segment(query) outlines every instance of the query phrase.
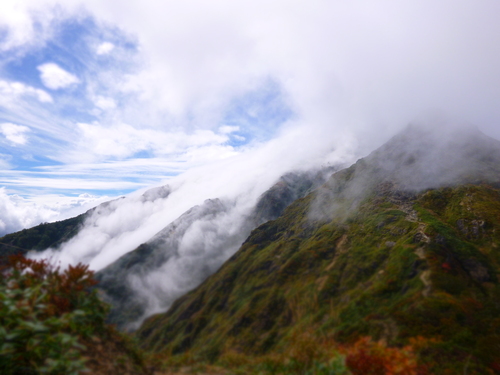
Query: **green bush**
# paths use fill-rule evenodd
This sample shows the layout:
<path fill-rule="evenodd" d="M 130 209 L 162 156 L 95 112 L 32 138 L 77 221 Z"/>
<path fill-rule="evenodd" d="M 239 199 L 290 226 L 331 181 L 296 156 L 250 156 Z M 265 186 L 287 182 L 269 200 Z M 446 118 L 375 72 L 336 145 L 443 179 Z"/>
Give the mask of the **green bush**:
<path fill-rule="evenodd" d="M 5 375 L 26 374 L 77 374 L 86 368 L 81 353 L 86 348 L 77 341 L 81 337 L 90 337 L 99 329 L 104 327 L 107 308 L 89 288 L 94 284 L 92 273 L 87 267 L 80 264 L 75 267 L 70 266 L 62 272 L 43 261 L 35 261 L 16 256 L 10 258 L 9 264 L 0 275 L 0 373 Z"/>

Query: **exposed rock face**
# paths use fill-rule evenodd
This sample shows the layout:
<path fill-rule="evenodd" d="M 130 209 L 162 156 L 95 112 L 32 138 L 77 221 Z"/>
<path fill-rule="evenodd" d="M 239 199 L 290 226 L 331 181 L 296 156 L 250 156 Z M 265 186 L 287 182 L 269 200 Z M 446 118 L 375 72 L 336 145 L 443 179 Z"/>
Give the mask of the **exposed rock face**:
<path fill-rule="evenodd" d="M 481 283 L 484 282 L 492 281 L 488 268 L 475 258 L 470 258 L 462 261 L 463 266 L 472 278 L 476 281 Z"/>

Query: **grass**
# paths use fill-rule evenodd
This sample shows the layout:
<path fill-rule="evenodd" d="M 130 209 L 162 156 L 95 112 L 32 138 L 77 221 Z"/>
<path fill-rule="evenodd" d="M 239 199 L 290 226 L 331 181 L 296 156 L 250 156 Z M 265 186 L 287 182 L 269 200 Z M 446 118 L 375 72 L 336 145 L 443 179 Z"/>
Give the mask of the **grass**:
<path fill-rule="evenodd" d="M 308 331 L 315 342 L 322 336 L 334 340 L 337 346 L 353 345 L 364 337 L 389 345 L 388 349 L 404 347 L 420 335 L 427 344 L 414 353 L 434 373 L 464 370 L 454 358 L 469 357 L 468 372 L 494 370 L 497 361 L 493 355 L 500 332 L 497 321 L 500 314 L 497 273 L 499 269 L 498 252 L 494 246 L 499 240 L 500 195 L 497 190 L 486 186 L 467 186 L 454 189 L 441 189 L 416 196 L 410 203 L 418 214 L 418 221 L 408 221 L 408 215 L 391 196 L 370 196 L 358 203 L 358 209 L 342 219 L 311 220 L 306 209 L 314 198 L 310 196 L 291 205 L 282 217 L 255 230 L 239 252 L 203 285 L 177 301 L 169 312 L 148 319 L 136 335 L 144 347 L 167 356 L 175 351 L 195 353 L 201 360 L 218 363 L 229 353 L 235 358 L 271 358 L 278 353 L 286 353 L 277 368 L 285 365 L 297 340 L 291 338 L 299 331 Z M 475 236 L 458 228 L 457 223 L 462 218 L 470 227 L 474 220 L 487 222 Z M 423 271 L 429 272 L 431 285 L 427 287 L 421 278 Z M 416 235 L 423 231 L 429 240 L 425 242 Z M 189 312 L 194 301 L 199 301 L 197 310 Z M 443 364 L 436 361 L 441 356 L 450 360 Z M 317 363 L 328 363 L 333 357 L 326 357 Z M 487 281 L 481 278 L 485 271 L 490 277 Z M 428 298 L 423 293 L 426 288 L 430 289 Z"/>

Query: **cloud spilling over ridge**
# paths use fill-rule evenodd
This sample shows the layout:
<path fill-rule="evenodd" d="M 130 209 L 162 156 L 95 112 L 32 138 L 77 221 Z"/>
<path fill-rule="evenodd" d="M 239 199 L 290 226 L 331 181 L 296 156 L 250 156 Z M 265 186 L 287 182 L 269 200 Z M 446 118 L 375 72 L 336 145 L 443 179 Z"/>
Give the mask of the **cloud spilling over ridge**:
<path fill-rule="evenodd" d="M 429 108 L 439 108 L 464 122 L 475 123 L 489 134 L 500 138 L 500 107 L 496 104 L 500 93 L 500 78 L 497 68 L 500 64 L 500 27 L 495 16 L 500 12 L 499 2 L 488 0 L 479 2 L 414 0 L 396 4 L 390 0 L 352 2 L 336 1 L 231 1 L 227 0 L 168 2 L 137 1 L 19 0 L 15 5 L 3 5 L 0 26 L 2 30 L 0 73 L 4 76 L 3 91 L 11 93 L 2 101 L 12 106 L 14 94 L 21 98 L 0 121 L 29 127 L 31 131 L 30 151 L 69 166 L 82 161 L 104 163 L 163 157 L 178 161 L 193 157 L 203 163 L 200 153 L 211 152 L 211 160 L 221 159 L 283 134 L 291 121 L 321 138 L 340 133 L 350 133 L 353 137 L 368 139 L 371 148 Z M 150 137 L 141 138 L 140 146 L 125 152 L 116 145 L 120 128 L 128 135 L 143 133 L 156 135 L 161 139 L 176 135 L 191 139 L 201 135 L 218 138 L 209 149 L 204 142 L 179 144 L 168 156 Z M 72 80 L 54 81 L 52 87 L 61 87 L 47 94 L 36 68 L 51 63 L 63 68 L 80 82 L 63 88 Z M 223 126 L 235 127 L 239 130 L 226 138 L 216 131 Z M 12 154 L 21 161 L 24 150 L 12 150 Z M 102 130 L 102 140 L 95 139 L 94 130 Z M 157 172 L 153 183 L 159 183 L 164 176 Z M 22 88 L 23 95 L 13 91 L 14 86 Z M 85 170 L 79 178 L 92 177 Z M 83 139 L 88 139 L 93 147 L 87 147 Z M 102 145 L 111 145 L 105 153 Z"/>
<path fill-rule="evenodd" d="M 304 135 L 301 128 L 289 130 L 286 135 L 252 150 L 212 164 L 193 169 L 168 181 L 168 194 L 153 195 L 146 199 L 138 192 L 125 198 L 115 200 L 100 206 L 92 214 L 78 234 L 62 246 L 60 250 L 50 250 L 33 256 L 49 257 L 63 265 L 81 262 L 89 264 L 92 269 L 99 270 L 151 238 L 158 232 L 194 206 L 203 204 L 204 200 L 217 198 L 234 202 L 234 207 L 231 212 L 235 218 L 248 213 L 255 205 L 259 196 L 278 180 L 281 175 L 293 169 L 307 169 L 324 165 L 338 165 L 352 161 L 356 142 L 346 137 L 338 137 L 333 142 L 339 144 L 335 149 L 331 148 L 332 140 L 303 145 Z M 293 143 L 295 153 L 283 159 L 284 151 Z"/>
<path fill-rule="evenodd" d="M 461 123 L 474 123 L 487 133 L 500 138 L 500 75 L 497 70 L 500 65 L 500 3 L 494 0 L 473 3 L 460 0 L 361 1 L 231 0 L 142 1 L 90 0 L 19 0 L 15 5 L 7 4 L 0 13 L 0 122 L 29 128 L 29 141 L 24 144 L 5 142 L 3 183 L 11 192 L 58 188 L 100 190 L 108 194 L 112 187 L 130 191 L 139 186 L 169 184 L 168 194 L 144 199 L 139 192 L 96 209 L 81 231 L 60 249 L 41 254 L 64 264 L 82 261 L 98 271 L 144 242 L 193 207 L 215 198 L 233 205 L 228 214 L 194 226 L 183 242 L 199 249 L 204 240 L 216 245 L 215 234 L 222 233 L 224 224 L 236 224 L 279 177 L 289 171 L 352 161 L 367 153 L 420 114 L 436 107 Z M 172 270 L 164 270 L 144 284 L 158 285 L 158 279 L 174 290 L 177 284 L 161 277 Z M 38 68 L 52 64 L 64 70 L 52 69 L 52 78 L 41 76 Z M 208 248 L 199 253 L 205 261 L 219 257 Z M 185 273 L 177 279 L 179 285 L 193 281 Z"/>

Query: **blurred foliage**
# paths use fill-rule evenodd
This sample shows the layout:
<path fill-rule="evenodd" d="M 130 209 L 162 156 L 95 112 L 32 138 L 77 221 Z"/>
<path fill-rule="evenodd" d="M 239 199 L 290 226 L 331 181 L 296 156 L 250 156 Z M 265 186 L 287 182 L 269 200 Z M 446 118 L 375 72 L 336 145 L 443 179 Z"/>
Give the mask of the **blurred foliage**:
<path fill-rule="evenodd" d="M 84 362 L 81 358 L 81 352 L 84 348 L 78 341 L 79 336 L 89 337 L 98 330 L 102 330 L 107 309 L 95 294 L 87 291 L 94 283 L 91 272 L 84 265 L 71 266 L 63 272 L 51 266 L 45 261 L 36 261 L 17 256 L 11 256 L 7 268 L 2 274 L 0 280 L 0 366 L 2 374 L 35 373 L 60 374 L 76 374 L 84 368 Z"/>
<path fill-rule="evenodd" d="M 5 375 L 26 374 L 78 374 L 87 368 L 86 364 L 96 362 L 93 358 L 107 351 L 102 347 L 103 343 L 109 348 L 117 345 L 124 348 L 114 351 L 120 355 L 124 355 L 122 362 L 131 362 L 130 358 L 141 366 L 140 354 L 120 335 L 104 323 L 109 308 L 99 298 L 95 290 L 91 292 L 91 287 L 95 284 L 93 273 L 84 265 L 69 266 L 65 271 L 52 266 L 46 261 L 34 261 L 18 255 L 11 256 L 0 274 L 0 373 Z M 117 358 L 103 358 L 102 362 L 114 362 Z M 98 367 L 103 367 L 106 363 L 98 363 Z"/>

